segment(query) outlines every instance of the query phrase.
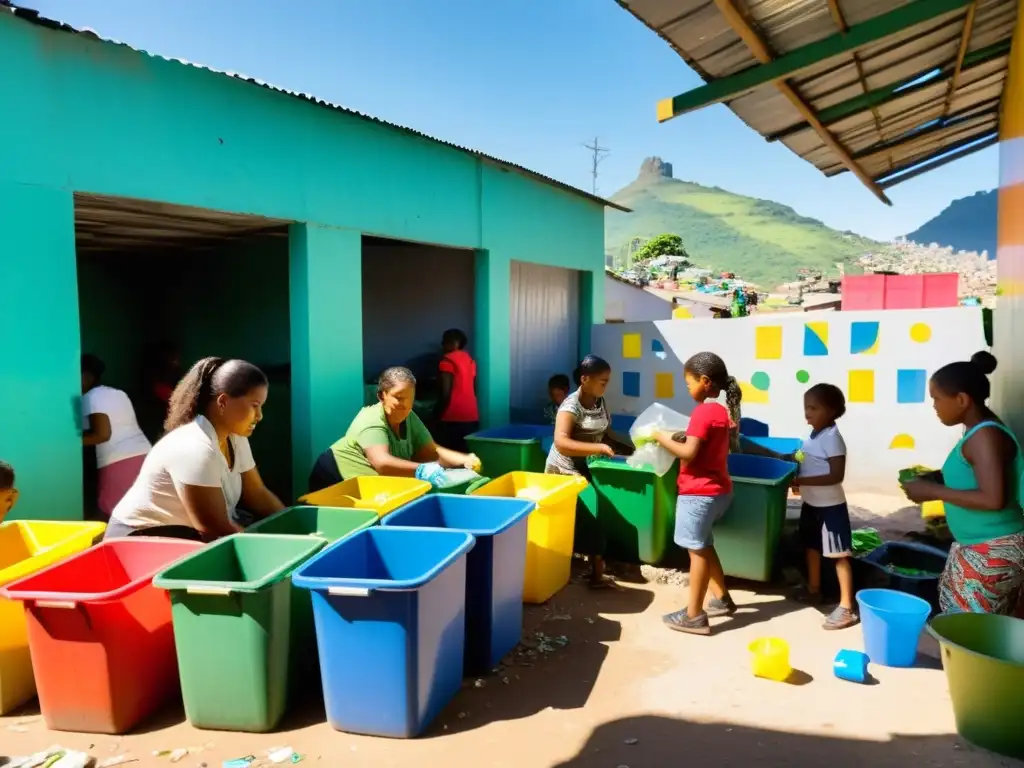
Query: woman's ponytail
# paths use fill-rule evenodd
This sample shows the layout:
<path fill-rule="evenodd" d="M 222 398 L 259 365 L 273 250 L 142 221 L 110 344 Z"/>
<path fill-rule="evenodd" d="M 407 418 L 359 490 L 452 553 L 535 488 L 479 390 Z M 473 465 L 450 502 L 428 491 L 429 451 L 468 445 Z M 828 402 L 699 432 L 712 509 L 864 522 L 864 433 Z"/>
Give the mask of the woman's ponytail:
<path fill-rule="evenodd" d="M 200 360 L 194 364 L 176 386 L 170 398 L 167 416 L 164 423 L 164 432 L 169 432 L 192 421 L 205 410 L 212 396 L 212 377 L 225 361 L 218 357 L 208 357 Z"/>

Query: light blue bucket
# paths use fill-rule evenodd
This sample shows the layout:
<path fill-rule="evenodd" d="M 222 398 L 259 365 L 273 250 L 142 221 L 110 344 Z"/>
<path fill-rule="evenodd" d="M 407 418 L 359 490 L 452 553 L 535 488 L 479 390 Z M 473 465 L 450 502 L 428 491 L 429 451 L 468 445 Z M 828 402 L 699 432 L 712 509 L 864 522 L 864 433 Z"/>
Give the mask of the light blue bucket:
<path fill-rule="evenodd" d="M 887 589 L 866 589 L 857 593 L 856 597 L 859 605 L 865 651 L 871 663 L 892 667 L 910 667 L 915 663 L 919 641 L 932 608 L 927 601 L 906 593 Z"/>

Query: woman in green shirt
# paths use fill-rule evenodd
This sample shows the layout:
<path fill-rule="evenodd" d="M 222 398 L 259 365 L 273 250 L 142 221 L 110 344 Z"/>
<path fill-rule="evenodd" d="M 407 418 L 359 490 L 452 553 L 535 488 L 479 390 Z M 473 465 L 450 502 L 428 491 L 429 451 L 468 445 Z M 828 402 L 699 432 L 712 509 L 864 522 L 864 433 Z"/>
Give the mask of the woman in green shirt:
<path fill-rule="evenodd" d="M 1024 512 L 1021 507 L 1020 489 L 1024 466 L 1024 457 L 1016 437 L 985 404 L 990 394 L 988 375 L 996 369 L 996 358 L 987 352 L 978 352 L 969 361 L 954 362 L 936 371 L 928 384 L 937 416 L 946 426 L 962 426 L 965 432 L 943 465 L 941 473 L 903 484 L 909 500 L 918 503 L 934 500 L 943 501 L 949 529 L 955 540 L 940 581 L 939 599 L 942 612 L 975 612 L 1022 616 L 1024 585 Z"/>
<path fill-rule="evenodd" d="M 345 435 L 320 456 L 310 476 L 308 491 L 312 492 L 355 477 L 370 475 L 413 477 L 433 474 L 426 465 L 439 465 L 443 468 L 479 469 L 479 461 L 476 456 L 455 451 L 437 445 L 421 419 L 413 410 L 416 380 L 411 371 L 403 367 L 392 367 L 384 371 L 379 378 L 376 404 L 362 408 L 351 423 Z"/>

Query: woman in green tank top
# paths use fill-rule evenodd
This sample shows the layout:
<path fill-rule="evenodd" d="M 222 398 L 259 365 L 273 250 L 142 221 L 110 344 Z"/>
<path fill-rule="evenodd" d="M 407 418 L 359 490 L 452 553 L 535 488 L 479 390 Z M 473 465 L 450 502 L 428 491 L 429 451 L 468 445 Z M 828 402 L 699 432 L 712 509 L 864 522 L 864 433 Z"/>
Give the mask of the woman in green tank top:
<path fill-rule="evenodd" d="M 990 394 L 989 374 L 996 369 L 996 358 L 987 352 L 978 352 L 969 361 L 955 362 L 937 370 L 928 386 L 937 416 L 946 426 L 963 426 L 964 434 L 946 460 L 937 479 L 920 479 L 903 484 L 909 499 L 917 503 L 933 500 L 943 501 L 949 528 L 955 540 L 940 581 L 940 606 L 943 612 L 976 612 L 1024 616 L 1024 513 L 1021 506 L 1021 484 L 1024 477 L 1024 455 L 1015 436 L 985 404 Z"/>

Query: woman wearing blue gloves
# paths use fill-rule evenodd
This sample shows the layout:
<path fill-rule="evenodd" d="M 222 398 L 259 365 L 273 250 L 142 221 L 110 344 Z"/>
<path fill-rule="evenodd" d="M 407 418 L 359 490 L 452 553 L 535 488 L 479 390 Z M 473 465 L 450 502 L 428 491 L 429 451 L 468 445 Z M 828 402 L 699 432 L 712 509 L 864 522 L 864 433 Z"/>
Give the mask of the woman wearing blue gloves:
<path fill-rule="evenodd" d="M 417 414 L 413 411 L 416 381 L 411 371 L 403 367 L 392 367 L 384 371 L 379 378 L 376 404 L 362 408 L 351 423 L 345 435 L 319 457 L 310 476 L 309 491 L 313 492 L 354 477 L 376 475 L 419 478 L 437 485 L 447 468 L 480 469 L 480 461 L 475 455 L 462 453 L 438 446 Z"/>

